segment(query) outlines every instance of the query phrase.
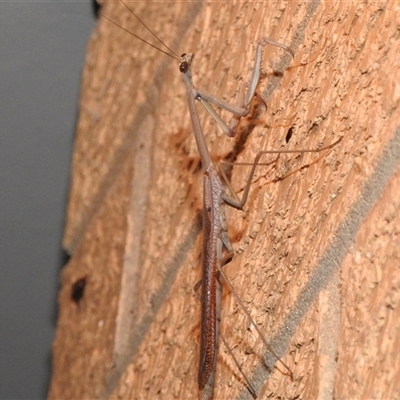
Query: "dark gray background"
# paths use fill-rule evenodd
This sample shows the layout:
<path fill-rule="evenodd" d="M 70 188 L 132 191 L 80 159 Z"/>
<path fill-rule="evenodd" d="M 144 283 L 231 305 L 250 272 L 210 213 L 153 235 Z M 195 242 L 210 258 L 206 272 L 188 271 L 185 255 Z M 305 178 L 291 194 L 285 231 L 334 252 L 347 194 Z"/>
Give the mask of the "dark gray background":
<path fill-rule="evenodd" d="M 33 399 L 46 397 L 50 375 L 51 345 L 54 335 L 57 312 L 56 299 L 59 273 L 66 260 L 61 244 L 69 180 L 69 174 L 74 132 L 77 114 L 80 80 L 86 43 L 95 21 L 92 2 L 82 1 L 0 1 L 0 246 L 0 399 Z"/>

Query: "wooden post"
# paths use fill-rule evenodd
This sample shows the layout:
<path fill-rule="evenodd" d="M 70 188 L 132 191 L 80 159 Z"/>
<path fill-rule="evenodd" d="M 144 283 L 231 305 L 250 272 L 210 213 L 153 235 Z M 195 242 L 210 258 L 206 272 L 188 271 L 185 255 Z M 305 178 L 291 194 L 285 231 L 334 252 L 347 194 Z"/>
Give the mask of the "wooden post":
<path fill-rule="evenodd" d="M 263 57 L 264 76 L 257 90 L 266 103 L 255 100 L 251 115 L 242 122 L 238 140 L 224 137 L 211 119 L 200 110 L 210 149 L 217 160 L 233 152 L 239 161 L 251 162 L 259 149 L 305 149 L 328 145 L 340 137 L 344 138 L 333 150 L 315 155 L 282 155 L 273 167 L 260 167 L 244 211 L 228 210 L 229 231 L 237 255 L 224 269 L 274 349 L 293 372 L 293 381 L 267 351 L 226 288 L 223 302 L 222 331 L 260 394 L 258 398 L 394 398 L 399 396 L 400 286 L 400 40 L 398 26 L 400 10 L 396 2 L 279 2 L 155 3 L 131 3 L 133 8 L 176 53 L 195 52 L 193 71 L 196 86 L 233 102 L 241 79 L 249 80 L 256 40 L 262 36 L 291 45 L 296 54 L 293 60 L 283 50 L 266 46 Z M 83 81 L 64 244 L 72 257 L 62 272 L 57 333 L 53 348 L 53 376 L 48 398 L 196 399 L 199 332 L 199 304 L 192 288 L 200 280 L 202 177 L 186 104 L 184 85 L 175 61 L 141 43 L 101 17 L 88 46 Z M 214 399 L 227 399 L 250 396 L 221 343 Z M 101 12 L 135 33 L 153 40 L 120 2 L 105 3 Z M 235 165 L 232 173 L 233 187 L 241 189 L 249 169 Z M 79 278 L 86 282 L 78 297 L 72 293 Z M 276 364 L 271 373 L 264 365 Z"/>

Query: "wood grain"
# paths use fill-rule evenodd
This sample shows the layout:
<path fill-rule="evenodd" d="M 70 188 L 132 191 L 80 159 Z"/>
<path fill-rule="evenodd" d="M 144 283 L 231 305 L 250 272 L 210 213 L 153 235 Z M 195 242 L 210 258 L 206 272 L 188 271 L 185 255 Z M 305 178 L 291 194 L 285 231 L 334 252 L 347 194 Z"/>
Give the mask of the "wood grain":
<path fill-rule="evenodd" d="M 238 161 L 251 162 L 259 149 L 285 149 L 316 148 L 344 137 L 333 150 L 317 155 L 282 155 L 275 166 L 259 168 L 245 211 L 228 210 L 227 220 L 236 255 L 225 271 L 272 346 L 294 373 L 293 382 L 265 349 L 231 295 L 225 290 L 221 328 L 262 398 L 400 398 L 399 360 L 400 238 L 400 55 L 399 5 L 395 2 L 279 2 L 166 3 L 134 2 L 131 7 L 178 53 L 193 51 L 196 55 L 192 69 L 196 86 L 233 102 L 241 79 L 249 80 L 256 40 L 263 36 L 290 45 L 296 52 L 294 59 L 280 49 L 265 47 L 263 59 L 264 76 L 257 91 L 266 103 L 256 99 L 250 116 L 242 122 L 238 139 L 224 138 L 211 119 L 200 110 L 210 149 L 216 161 L 232 153 Z M 72 258 L 62 272 L 57 333 L 53 349 L 53 374 L 49 398 L 197 399 L 197 375 L 200 307 L 192 288 L 200 278 L 201 237 L 200 216 L 202 176 L 186 104 L 184 86 L 175 62 L 142 44 L 102 18 L 89 41 L 83 78 L 64 243 Z M 215 399 L 251 398 L 222 344 L 216 378 Z M 146 33 L 119 2 L 103 4 L 102 13 L 141 36 Z M 82 276 L 88 276 L 84 296 L 79 304 L 71 300 L 71 286 Z M 236 165 L 232 172 L 233 187 L 242 189 L 248 169 Z M 293 134 L 288 144 L 285 139 L 289 131 Z"/>

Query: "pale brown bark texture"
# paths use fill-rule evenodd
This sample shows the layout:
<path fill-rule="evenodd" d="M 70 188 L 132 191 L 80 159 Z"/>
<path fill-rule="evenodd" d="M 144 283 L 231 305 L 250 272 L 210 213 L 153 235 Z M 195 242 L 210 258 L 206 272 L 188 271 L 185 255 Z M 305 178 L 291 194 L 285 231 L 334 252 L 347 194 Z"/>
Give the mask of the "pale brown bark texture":
<path fill-rule="evenodd" d="M 240 161 L 251 162 L 259 149 L 313 149 L 343 139 L 332 150 L 310 155 L 282 154 L 276 164 L 259 167 L 244 212 L 227 208 L 227 219 L 236 257 L 225 268 L 234 286 L 275 351 L 293 372 L 293 380 L 266 350 L 228 290 L 224 288 L 221 329 L 262 399 L 400 398 L 400 10 L 398 2 L 277 2 L 130 3 L 133 8 L 176 53 L 195 52 L 193 71 L 195 86 L 234 103 L 240 82 L 249 80 L 257 39 L 265 36 L 293 47 L 295 58 L 280 49 L 266 46 L 263 56 L 263 74 L 251 112 L 241 123 L 237 139 L 225 138 L 208 115 L 199 108 L 210 151 L 216 161 L 232 154 Z M 53 349 L 53 373 L 49 399 L 196 399 L 200 306 L 192 287 L 200 280 L 201 238 L 202 174 L 185 98 L 185 91 L 176 62 L 142 43 L 101 17 L 88 46 L 76 138 L 64 246 L 73 255 L 62 273 L 57 331 Z M 232 361 L 221 344 L 218 361 L 214 399 L 251 398 Z M 146 39 L 153 40 L 120 2 L 105 3 L 101 13 Z M 234 166 L 231 180 L 240 195 L 249 167 Z M 72 296 L 73 284 L 86 277 L 85 289 Z M 271 372 L 265 364 L 275 365 Z"/>

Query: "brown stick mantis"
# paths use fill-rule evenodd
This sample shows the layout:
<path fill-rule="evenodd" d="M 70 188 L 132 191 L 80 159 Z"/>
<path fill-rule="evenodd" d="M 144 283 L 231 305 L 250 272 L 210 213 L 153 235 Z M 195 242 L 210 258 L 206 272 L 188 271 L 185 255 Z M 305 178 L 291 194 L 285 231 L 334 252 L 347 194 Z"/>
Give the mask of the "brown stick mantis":
<path fill-rule="evenodd" d="M 242 209 L 247 199 L 253 175 L 262 155 L 269 153 L 296 152 L 300 153 L 313 152 L 319 152 L 333 147 L 337 142 L 317 150 L 279 151 L 260 151 L 253 163 L 241 200 L 232 192 L 235 197 L 230 197 L 226 192 L 220 174 L 211 159 L 194 100 L 199 101 L 222 129 L 227 136 L 234 136 L 236 127 L 240 119 L 248 114 L 260 78 L 261 68 L 262 48 L 267 44 L 279 47 L 293 54 L 292 50 L 286 45 L 263 38 L 258 42 L 253 70 L 245 95 L 243 90 L 239 90 L 237 105 L 234 106 L 194 87 L 192 79 L 191 67 L 194 56 L 192 53 L 184 53 L 179 57 L 154 34 L 122 0 L 121 1 L 125 6 L 168 51 L 163 50 L 144 40 L 103 15 L 108 20 L 142 41 L 173 58 L 179 60 L 179 69 L 183 76 L 194 134 L 201 161 L 204 176 L 203 189 L 203 246 L 202 269 L 200 356 L 198 383 L 201 399 L 211 399 L 213 394 L 219 331 L 221 290 L 220 276 L 224 280 L 259 334 L 268 350 L 274 355 L 291 374 L 289 367 L 284 363 L 280 359 L 269 346 L 261 332 L 229 282 L 222 269 L 225 260 L 234 253 L 228 236 L 223 207 L 225 203 L 238 209 Z M 212 104 L 233 114 L 233 120 L 229 126 L 222 120 L 213 108 Z M 256 397 L 255 392 L 247 378 L 244 376 L 251 394 Z M 228 256 L 223 256 L 224 248 Z M 234 360 L 240 370 L 239 363 Z"/>

